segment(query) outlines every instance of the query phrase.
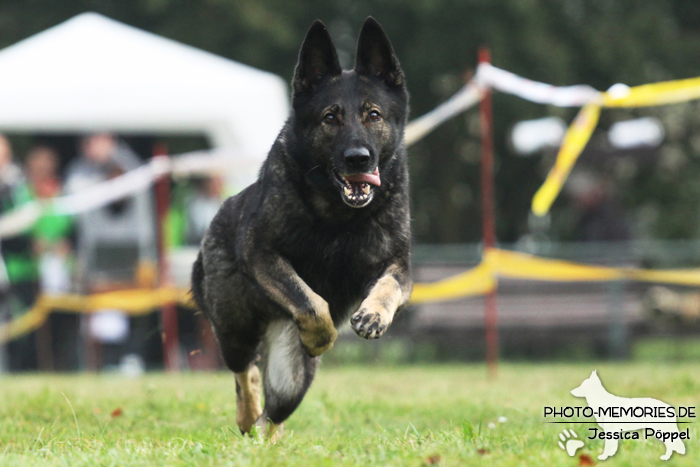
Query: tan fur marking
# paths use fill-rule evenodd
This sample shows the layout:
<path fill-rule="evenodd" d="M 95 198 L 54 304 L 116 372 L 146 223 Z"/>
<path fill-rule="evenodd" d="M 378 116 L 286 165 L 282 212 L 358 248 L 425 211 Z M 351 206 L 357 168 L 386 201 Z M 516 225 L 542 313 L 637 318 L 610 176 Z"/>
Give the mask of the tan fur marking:
<path fill-rule="evenodd" d="M 284 427 L 283 423 L 276 424 L 269 420 L 264 420 L 260 417 L 255 423 L 258 429 L 258 433 L 264 433 L 264 435 L 268 440 L 270 444 L 276 444 L 282 437 L 284 431 Z"/>
<path fill-rule="evenodd" d="M 284 427 L 283 423 L 277 424 L 271 423 L 273 422 L 268 422 L 266 436 L 267 434 L 268 439 L 271 444 L 276 444 L 282 437 L 284 431 Z"/>
<path fill-rule="evenodd" d="M 352 317 L 360 316 L 363 318 L 356 324 L 352 326 L 361 336 L 372 339 L 380 337 L 393 320 L 394 315 L 399 307 L 407 302 L 410 296 L 410 286 L 404 290 L 394 276 L 394 274 L 399 272 L 398 267 L 392 266 L 387 269 L 384 274 L 375 284 L 368 295 L 362 303 L 359 309 Z M 376 323 L 376 330 L 368 334 L 360 329 L 366 316 L 370 317 L 368 322 L 364 323 L 365 330 L 371 325 Z"/>
<path fill-rule="evenodd" d="M 367 307 L 372 311 L 381 315 L 383 324 L 390 324 L 393 319 L 393 316 L 396 310 L 401 304 L 402 294 L 399 283 L 391 276 L 384 276 L 378 280 L 368 296 L 364 301 L 361 307 Z"/>
<path fill-rule="evenodd" d="M 301 340 L 305 348 L 314 356 L 319 356 L 332 348 L 336 339 L 338 334 L 333 323 L 327 304 L 321 297 L 323 308 L 315 305 L 316 317 L 305 313 L 298 314 L 295 318 L 298 326 Z M 317 310 L 323 310 L 321 313 Z"/>
<path fill-rule="evenodd" d="M 252 427 L 255 423 L 262 413 L 261 396 L 261 379 L 259 369 L 254 363 L 245 372 L 239 373 L 234 373 L 237 382 L 240 388 L 240 393 L 237 392 L 237 410 L 236 421 L 240 429 L 244 433 L 249 433 Z"/>
<path fill-rule="evenodd" d="M 255 277 L 258 282 L 267 292 L 273 300 L 291 313 L 299 329 L 302 345 L 314 356 L 318 356 L 331 349 L 338 335 L 332 320 L 327 302 L 310 288 L 296 273 L 291 265 L 279 256 L 273 267 L 274 275 L 267 274 L 261 269 L 256 269 Z M 311 313 L 293 300 L 285 293 L 283 285 L 274 277 L 283 277 L 287 283 L 303 294 L 305 298 L 311 306 L 313 312 Z"/>

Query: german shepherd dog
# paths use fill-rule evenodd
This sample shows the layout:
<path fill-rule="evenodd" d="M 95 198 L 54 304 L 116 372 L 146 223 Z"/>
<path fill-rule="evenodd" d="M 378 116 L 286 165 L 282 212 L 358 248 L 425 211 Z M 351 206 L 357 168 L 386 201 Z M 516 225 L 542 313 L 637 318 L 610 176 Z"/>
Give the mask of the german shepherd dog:
<path fill-rule="evenodd" d="M 398 309 L 408 302 L 412 286 L 409 268 L 410 240 L 407 156 L 403 136 L 409 107 L 404 75 L 391 45 L 380 25 L 371 17 L 364 22 L 358 41 L 355 69 L 342 71 L 329 31 L 319 20 L 313 23 L 301 48 L 293 80 L 292 113 L 273 145 L 255 183 L 237 195 L 226 200 L 207 231 L 192 273 L 192 291 L 197 304 L 210 320 L 226 364 L 236 375 L 237 423 L 243 433 L 249 433 L 255 423 L 276 439 L 279 426 L 298 407 L 313 379 L 320 355 L 332 348 L 337 335 L 336 328 L 351 314 L 351 326 L 360 337 L 373 340 L 384 334 Z M 261 408 L 260 373 L 262 369 L 265 407 Z"/>

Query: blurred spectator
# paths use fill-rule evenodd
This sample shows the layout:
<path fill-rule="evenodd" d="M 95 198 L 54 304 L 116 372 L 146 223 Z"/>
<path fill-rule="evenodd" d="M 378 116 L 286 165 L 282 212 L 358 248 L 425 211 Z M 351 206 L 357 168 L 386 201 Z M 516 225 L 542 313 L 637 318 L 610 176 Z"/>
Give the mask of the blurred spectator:
<path fill-rule="evenodd" d="M 187 244 L 199 245 L 209 225 L 221 206 L 223 194 L 223 182 L 221 177 L 216 176 L 213 176 L 197 181 L 194 193 L 191 196 L 186 203 L 187 217 Z"/>
<path fill-rule="evenodd" d="M 140 283 L 144 277 L 155 278 L 155 274 L 143 272 L 155 269 L 156 257 L 155 216 L 151 193 L 143 191 L 114 202 L 106 206 L 82 213 L 78 217 L 77 257 L 78 261 L 78 285 L 82 293 L 96 293 L 153 284 Z M 70 193 L 79 192 L 93 185 L 119 176 L 141 165 L 141 161 L 129 147 L 109 133 L 89 135 L 83 139 L 79 156 L 70 163 L 67 169 L 66 191 Z M 116 310 L 110 310 L 109 318 L 113 324 L 119 319 L 123 330 L 116 339 L 112 335 L 109 339 L 94 330 L 100 328 L 92 324 L 101 322 L 105 316 L 92 315 L 85 324 L 90 349 L 87 355 L 87 367 L 93 369 L 117 363 L 125 351 L 142 355 L 148 352 L 153 340 L 159 345 L 160 341 L 153 329 L 157 327 L 157 316 L 138 317 L 130 320 Z"/>
<path fill-rule="evenodd" d="M 69 216 L 47 213 L 40 218 L 32 229 L 33 247 L 38 262 L 39 276 L 39 289 L 41 294 L 56 294 L 70 292 L 72 288 L 72 247 L 73 221 Z M 37 331 L 38 340 L 37 344 L 39 369 L 66 370 L 77 370 L 79 363 L 78 349 L 79 339 L 79 317 L 74 313 L 63 313 L 55 309 L 48 319 L 48 323 Z M 26 160 L 26 171 L 31 194 L 34 198 L 41 201 L 60 195 L 62 190 L 61 182 L 58 173 L 58 154 L 52 148 L 44 146 L 35 146 L 28 152 Z"/>
<path fill-rule="evenodd" d="M 622 205 L 617 197 L 613 195 L 610 187 L 603 178 L 592 172 L 580 169 L 572 174 L 567 183 L 567 190 L 574 200 L 581 214 L 575 229 L 577 241 L 592 242 L 623 241 L 632 239 L 628 220 Z"/>
<path fill-rule="evenodd" d="M 135 280 L 139 264 L 144 261 L 155 262 L 155 230 L 152 200 L 149 192 L 145 191 L 125 198 L 102 208 L 80 214 L 78 221 L 78 255 L 79 273 L 82 280 L 81 287 L 89 289 L 108 287 L 110 283 L 132 284 Z M 66 189 L 67 193 L 75 193 L 103 181 L 116 177 L 141 165 L 141 161 L 126 144 L 119 141 L 110 134 L 103 133 L 86 137 L 83 141 L 81 154 L 69 164 L 67 170 Z"/>
<path fill-rule="evenodd" d="M 166 224 L 167 245 L 171 247 L 192 246 L 199 246 L 211 221 L 218 211 L 223 201 L 224 191 L 223 179 L 219 176 L 193 178 L 176 184 L 173 190 L 171 203 Z"/>
<path fill-rule="evenodd" d="M 32 230 L 33 234 L 33 248 L 39 260 L 39 270 L 40 288 L 43 293 L 65 293 L 71 289 L 70 258 L 71 247 L 70 242 L 70 237 L 72 233 L 72 221 L 70 217 L 50 214 L 41 217 Z M 61 194 L 61 182 L 58 176 L 58 155 L 52 148 L 41 146 L 36 146 L 27 154 L 26 168 L 31 194 L 35 199 L 40 200 L 52 198 Z"/>
<path fill-rule="evenodd" d="M 108 133 L 101 133 L 85 137 L 82 142 L 82 150 L 78 157 L 72 160 L 67 168 L 66 191 L 70 193 L 76 192 L 110 178 L 116 168 L 124 172 L 134 169 L 141 164 L 140 160 L 125 144 L 119 143 L 115 137 Z"/>
<path fill-rule="evenodd" d="M 38 272 L 33 254 L 31 233 L 29 231 L 13 237 L 0 240 L 0 248 L 4 265 L 3 310 L 5 320 L 20 316 L 30 309 L 36 301 Z M 31 195 L 20 169 L 14 164 L 12 149 L 8 139 L 0 134 L 0 216 L 30 201 Z M 8 366 L 11 371 L 30 370 L 37 368 L 37 358 L 34 332 L 11 341 L 7 346 Z"/>

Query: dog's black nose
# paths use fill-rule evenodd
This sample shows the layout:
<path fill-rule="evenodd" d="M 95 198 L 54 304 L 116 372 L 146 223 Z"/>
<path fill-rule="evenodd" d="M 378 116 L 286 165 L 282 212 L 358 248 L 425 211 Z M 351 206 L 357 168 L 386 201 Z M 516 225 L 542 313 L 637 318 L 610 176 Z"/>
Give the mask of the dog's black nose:
<path fill-rule="evenodd" d="M 358 147 L 347 149 L 344 153 L 344 158 L 345 162 L 350 169 L 357 170 L 367 170 L 371 158 L 370 153 L 368 149 L 363 147 Z"/>

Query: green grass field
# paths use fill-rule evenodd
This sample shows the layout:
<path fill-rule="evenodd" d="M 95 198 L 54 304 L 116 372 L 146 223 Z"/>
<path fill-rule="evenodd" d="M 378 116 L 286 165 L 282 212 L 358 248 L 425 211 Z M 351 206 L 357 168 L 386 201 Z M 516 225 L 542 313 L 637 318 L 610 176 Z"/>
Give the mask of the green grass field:
<path fill-rule="evenodd" d="M 597 368 L 606 388 L 617 395 L 655 397 L 675 405 L 697 405 L 700 394 L 700 374 L 698 364 L 588 364 L 572 365 L 502 365 L 497 380 L 488 380 L 483 365 L 380 367 L 322 367 L 312 389 L 296 413 L 287 421 L 284 438 L 275 446 L 257 438 L 239 436 L 235 421 L 235 394 L 232 374 L 151 374 L 136 380 L 113 375 L 43 376 L 7 376 L 0 378 L 0 466 L 58 465 L 63 466 L 150 466 L 173 465 L 219 466 L 332 466 L 336 465 L 359 466 L 485 465 L 502 466 L 579 466 L 579 457 L 571 458 L 556 445 L 559 431 L 574 426 L 546 424 L 542 415 L 544 405 L 585 405 L 567 393 Z M 662 465 L 663 444 L 655 440 L 621 441 L 617 455 L 603 462 L 596 461 L 604 442 L 587 440 L 582 452 L 592 457 L 598 465 L 627 466 Z M 674 455 L 668 465 L 695 466 L 700 465 L 699 425 L 689 424 L 692 440 L 686 441 L 687 455 Z M 576 426 L 580 438 L 587 429 Z"/>

